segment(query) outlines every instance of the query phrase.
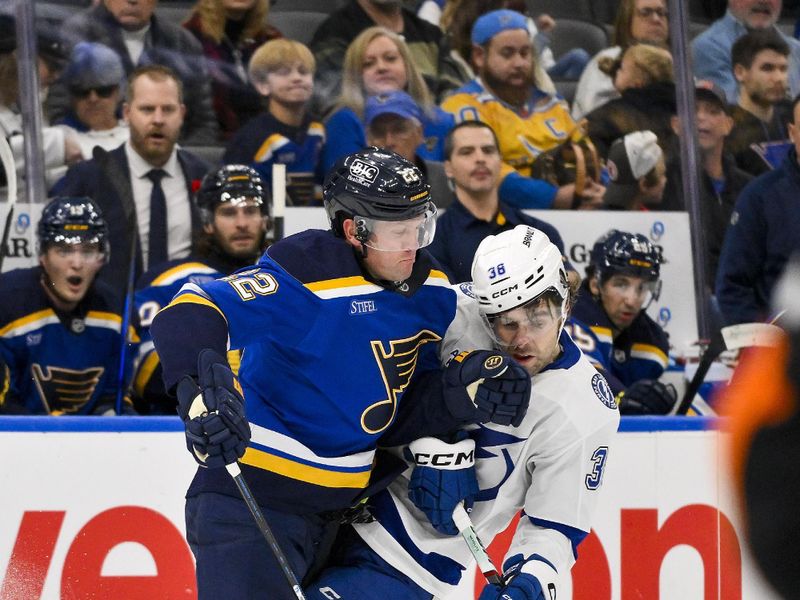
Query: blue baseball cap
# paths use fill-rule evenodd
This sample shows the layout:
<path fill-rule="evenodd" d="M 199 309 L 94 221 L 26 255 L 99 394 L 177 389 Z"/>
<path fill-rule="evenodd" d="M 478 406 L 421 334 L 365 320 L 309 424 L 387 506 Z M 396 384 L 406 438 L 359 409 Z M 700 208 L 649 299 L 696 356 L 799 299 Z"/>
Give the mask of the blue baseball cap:
<path fill-rule="evenodd" d="M 73 48 L 68 66 L 62 76 L 67 85 L 72 88 L 83 89 L 116 85 L 121 87 L 125 80 L 125 73 L 121 59 L 117 53 L 111 48 L 102 44 L 93 42 L 80 42 Z"/>
<path fill-rule="evenodd" d="M 410 95 L 404 91 L 400 90 L 379 94 L 368 97 L 365 108 L 365 122 L 368 127 L 374 119 L 381 115 L 388 114 L 394 114 L 406 119 L 414 118 L 421 123 L 423 119 L 422 111 L 418 105 Z"/>
<path fill-rule="evenodd" d="M 528 30 L 527 18 L 519 12 L 507 9 L 501 9 L 486 13 L 478 18 L 474 24 L 471 33 L 471 40 L 474 45 L 484 45 L 498 34 L 506 30 L 519 29 Z"/>

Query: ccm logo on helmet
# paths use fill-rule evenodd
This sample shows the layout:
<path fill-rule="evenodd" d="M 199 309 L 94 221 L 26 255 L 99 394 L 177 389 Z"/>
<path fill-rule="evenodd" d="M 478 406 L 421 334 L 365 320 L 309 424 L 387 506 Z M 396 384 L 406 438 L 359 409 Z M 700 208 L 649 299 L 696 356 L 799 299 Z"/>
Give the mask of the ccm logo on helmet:
<path fill-rule="evenodd" d="M 349 168 L 350 175 L 360 183 L 374 183 L 375 180 L 378 174 L 378 168 L 367 164 L 358 159 L 355 159 Z"/>
<path fill-rule="evenodd" d="M 487 369 L 492 369 L 496 368 L 501 365 L 503 361 L 503 357 L 498 355 L 493 355 L 495 356 L 491 356 L 485 360 L 484 367 Z"/>
<path fill-rule="evenodd" d="M 518 289 L 518 284 L 514 285 L 506 288 L 504 288 L 499 291 L 492 293 L 492 298 L 498 298 L 505 295 L 509 294 L 513 291 Z"/>
<path fill-rule="evenodd" d="M 449 466 L 470 465 L 474 463 L 474 449 L 468 452 L 448 453 L 441 453 L 433 454 L 420 452 L 413 455 L 415 464 L 420 465 L 431 465 L 437 467 Z"/>

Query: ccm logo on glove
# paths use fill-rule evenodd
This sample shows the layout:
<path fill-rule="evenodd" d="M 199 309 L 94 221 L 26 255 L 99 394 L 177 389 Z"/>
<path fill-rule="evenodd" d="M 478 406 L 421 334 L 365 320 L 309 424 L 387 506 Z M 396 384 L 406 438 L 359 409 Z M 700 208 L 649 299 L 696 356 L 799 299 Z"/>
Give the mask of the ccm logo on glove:
<path fill-rule="evenodd" d="M 457 468 L 463 468 L 474 464 L 474 448 L 467 452 L 447 453 L 435 454 L 419 452 L 413 454 L 413 459 L 416 465 L 421 466 L 431 466 L 439 468 L 444 468 L 448 467 Z"/>

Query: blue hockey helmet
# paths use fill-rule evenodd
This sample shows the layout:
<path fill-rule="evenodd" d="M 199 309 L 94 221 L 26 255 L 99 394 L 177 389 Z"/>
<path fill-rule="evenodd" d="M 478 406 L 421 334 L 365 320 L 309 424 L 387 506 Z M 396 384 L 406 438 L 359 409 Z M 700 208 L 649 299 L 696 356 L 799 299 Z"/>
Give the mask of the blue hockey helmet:
<path fill-rule="evenodd" d="M 256 202 L 264 215 L 270 215 L 271 199 L 267 186 L 257 171 L 249 166 L 238 164 L 228 164 L 208 173 L 203 179 L 197 194 L 197 202 L 203 221 L 208 224 L 213 221 L 214 212 L 218 205 L 226 202 L 237 203 L 247 200 L 252 200 Z"/>
<path fill-rule="evenodd" d="M 597 274 L 600 280 L 603 281 L 615 274 L 620 274 L 642 278 L 647 281 L 655 281 L 659 279 L 660 273 L 660 266 L 663 261 L 660 249 L 649 241 L 644 235 L 612 229 L 595 242 L 590 254 L 590 275 Z"/>
<path fill-rule="evenodd" d="M 90 197 L 73 197 L 59 196 L 50 200 L 43 210 L 41 218 L 38 224 L 37 235 L 40 252 L 44 252 L 50 244 L 97 244 L 107 258 L 109 250 L 108 227 L 100 209 Z"/>
<path fill-rule="evenodd" d="M 430 194 L 430 188 L 419 169 L 411 162 L 393 151 L 371 147 L 346 156 L 339 160 L 328 174 L 323 187 L 323 201 L 332 229 L 337 236 L 344 237 L 342 222 L 346 219 L 354 219 L 357 225 L 356 236 L 362 243 L 366 243 L 370 233 L 370 223 L 374 221 L 405 221 L 422 215 L 430 226 L 424 229 L 426 235 L 420 241 L 420 247 L 428 244 L 433 237 L 436 210 Z"/>

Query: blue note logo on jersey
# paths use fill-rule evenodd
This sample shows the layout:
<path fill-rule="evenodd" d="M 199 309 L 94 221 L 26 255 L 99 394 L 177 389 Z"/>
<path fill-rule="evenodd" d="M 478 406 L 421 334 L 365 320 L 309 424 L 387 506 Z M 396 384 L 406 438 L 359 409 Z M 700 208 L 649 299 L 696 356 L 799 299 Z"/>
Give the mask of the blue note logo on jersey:
<path fill-rule="evenodd" d="M 41 399 L 49 412 L 57 411 L 67 413 L 77 412 L 91 397 L 104 371 L 104 367 L 92 367 L 82 370 L 77 370 L 47 365 L 41 365 L 34 363 L 31 369 L 32 375 Z"/>
<path fill-rule="evenodd" d="M 605 378 L 598 373 L 593 376 L 591 383 L 592 389 L 604 405 L 613 410 L 618 408 L 613 394 Z"/>

